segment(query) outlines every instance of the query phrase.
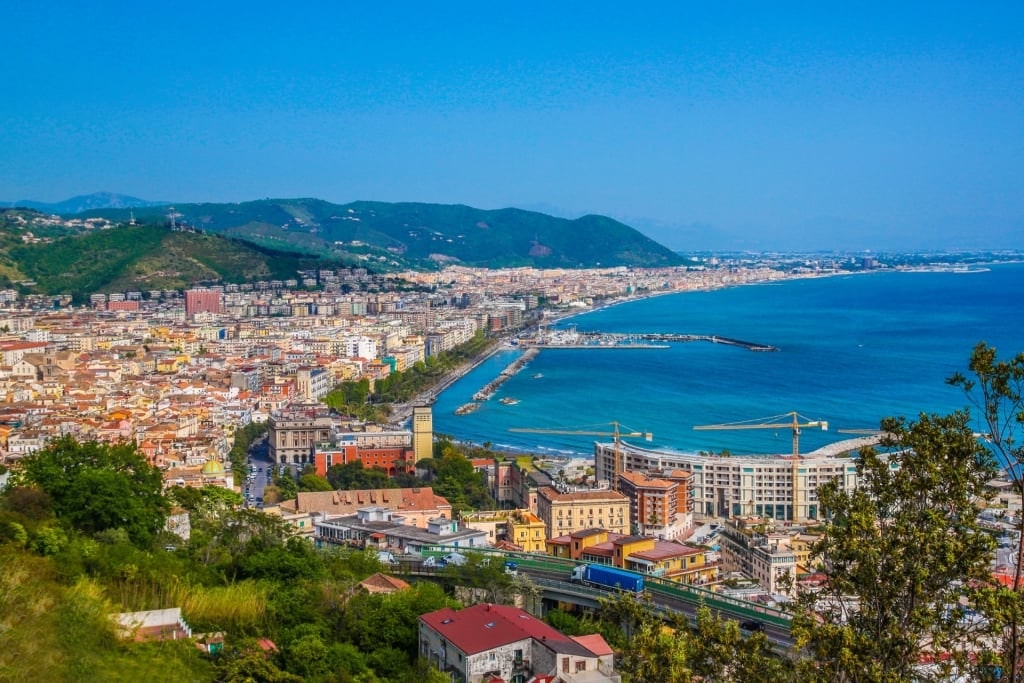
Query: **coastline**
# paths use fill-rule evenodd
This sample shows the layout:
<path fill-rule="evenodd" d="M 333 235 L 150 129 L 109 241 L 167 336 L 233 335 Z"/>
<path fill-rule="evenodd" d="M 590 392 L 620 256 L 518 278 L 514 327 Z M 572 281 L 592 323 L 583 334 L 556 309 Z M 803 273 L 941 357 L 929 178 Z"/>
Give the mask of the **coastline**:
<path fill-rule="evenodd" d="M 718 284 L 682 289 L 647 291 L 641 294 L 619 297 L 594 307 L 571 311 L 560 311 L 549 315 L 547 312 L 538 325 L 548 325 L 621 305 L 659 297 L 720 290 L 734 287 L 764 285 L 799 279 L 824 278 L 848 274 L 862 274 L 835 272 L 809 275 L 804 274 L 754 280 L 745 282 Z M 405 426 L 410 419 L 413 405 L 431 404 L 449 387 L 478 367 L 501 350 L 518 350 L 520 358 L 526 349 L 507 346 L 505 341 L 500 341 L 485 353 L 463 366 L 451 372 L 436 386 L 401 407 L 402 417 L 398 420 L 392 415 L 392 422 Z M 503 445 L 501 450 L 537 455 L 544 457 L 580 457 L 592 460 L 593 454 L 549 454 L 537 453 L 535 449 L 524 449 L 520 450 L 513 446 Z M 458 438 L 457 434 L 452 434 L 456 441 L 477 446 L 482 444 Z M 863 274 L 882 271 L 864 271 Z"/>

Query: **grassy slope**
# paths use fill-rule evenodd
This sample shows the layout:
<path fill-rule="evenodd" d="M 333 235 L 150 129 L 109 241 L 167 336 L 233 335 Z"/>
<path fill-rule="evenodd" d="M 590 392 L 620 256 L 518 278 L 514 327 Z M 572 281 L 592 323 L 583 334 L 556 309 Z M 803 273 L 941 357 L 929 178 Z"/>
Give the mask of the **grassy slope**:
<path fill-rule="evenodd" d="M 171 231 L 164 228 L 136 226 L 98 231 L 83 235 L 65 237 L 48 244 L 25 244 L 8 239 L 6 252 L 13 269 L 38 283 L 36 291 L 48 293 L 87 293 L 92 292 L 183 288 L 206 281 L 238 282 L 261 279 L 295 277 L 296 269 L 316 267 L 321 264 L 316 258 L 271 250 L 235 240 L 209 235 Z"/>
<path fill-rule="evenodd" d="M 101 680 L 115 682 L 151 681 L 155 682 L 208 681 L 214 678 L 211 663 L 203 659 L 191 642 L 181 641 L 138 645 L 117 641 L 109 614 L 117 611 L 94 583 L 83 580 L 72 586 L 60 584 L 50 560 L 5 546 L 0 561 L 0 666 L 0 680 L 17 682 Z"/>

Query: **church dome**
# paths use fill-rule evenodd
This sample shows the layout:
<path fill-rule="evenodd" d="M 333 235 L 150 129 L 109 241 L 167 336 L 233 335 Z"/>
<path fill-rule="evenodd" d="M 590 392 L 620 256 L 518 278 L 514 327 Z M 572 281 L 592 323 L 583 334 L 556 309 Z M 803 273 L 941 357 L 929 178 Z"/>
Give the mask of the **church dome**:
<path fill-rule="evenodd" d="M 210 460 L 202 467 L 202 474 L 206 476 L 221 476 L 225 474 L 225 470 L 222 464 L 215 460 Z"/>

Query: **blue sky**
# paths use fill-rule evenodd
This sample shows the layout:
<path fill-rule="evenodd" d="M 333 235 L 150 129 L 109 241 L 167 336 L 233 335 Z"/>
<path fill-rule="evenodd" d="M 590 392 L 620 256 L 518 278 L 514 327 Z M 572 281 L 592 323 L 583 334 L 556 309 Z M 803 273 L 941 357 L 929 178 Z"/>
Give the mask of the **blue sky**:
<path fill-rule="evenodd" d="M 360 199 L 460 203 L 486 208 L 520 206 L 571 216 L 599 212 L 622 219 L 674 248 L 818 248 L 1024 247 L 1024 12 L 1019 3 L 910 3 L 901 8 L 852 2 L 823 10 L 824 3 L 219 3 L 50 3 L 3 8 L 4 44 L 0 57 L 6 100 L 0 112 L 0 199 L 55 201 L 98 190 L 180 202 L 311 196 L 338 202 Z"/>

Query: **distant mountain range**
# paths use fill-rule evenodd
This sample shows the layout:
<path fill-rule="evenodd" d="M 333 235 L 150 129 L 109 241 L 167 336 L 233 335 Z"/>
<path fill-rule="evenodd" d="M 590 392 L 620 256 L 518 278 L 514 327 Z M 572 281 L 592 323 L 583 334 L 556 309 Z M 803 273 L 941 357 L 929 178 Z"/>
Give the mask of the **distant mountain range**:
<path fill-rule="evenodd" d="M 97 192 L 92 194 L 76 196 L 64 201 L 55 203 L 49 203 L 30 200 L 22 200 L 14 202 L 0 202 L 0 207 L 5 208 L 16 207 L 33 209 L 41 212 L 62 215 L 72 215 L 92 210 L 118 208 L 135 208 L 168 205 L 168 202 L 149 201 L 130 196 L 106 192 Z"/>
<path fill-rule="evenodd" d="M 79 215 L 83 217 L 100 217 L 120 222 L 168 223 L 249 241 L 269 248 L 297 251 L 328 257 L 349 254 L 373 254 L 375 258 L 384 258 L 401 267 L 434 267 L 451 263 L 484 267 L 533 266 L 537 267 L 666 266 L 682 264 L 680 256 L 631 227 L 605 216 L 590 215 L 571 220 L 519 209 L 484 210 L 461 205 L 359 201 L 341 205 L 309 198 L 305 199 L 270 199 L 240 203 L 211 203 L 90 209 Z"/>

